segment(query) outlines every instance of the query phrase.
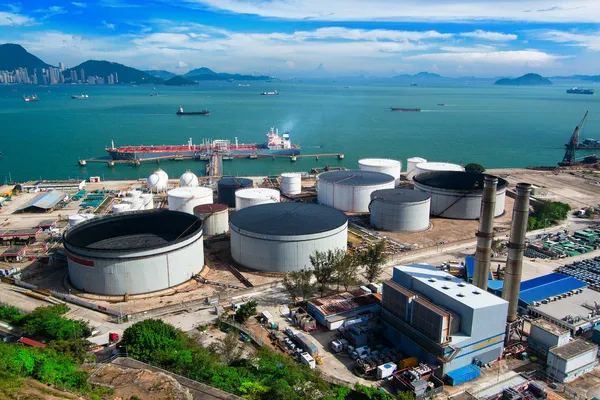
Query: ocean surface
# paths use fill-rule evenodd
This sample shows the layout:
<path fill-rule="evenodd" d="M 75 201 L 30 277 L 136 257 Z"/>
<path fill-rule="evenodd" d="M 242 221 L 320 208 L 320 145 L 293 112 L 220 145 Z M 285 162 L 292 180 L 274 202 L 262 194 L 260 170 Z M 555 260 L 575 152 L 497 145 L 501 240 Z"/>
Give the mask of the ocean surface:
<path fill-rule="evenodd" d="M 134 179 L 146 177 L 157 167 L 157 162 L 147 162 L 138 167 L 120 163 L 111 168 L 99 163 L 80 167 L 76 162 L 81 158 L 107 157 L 106 149 L 114 139 L 115 145 L 184 144 L 191 138 L 198 144 L 205 138 L 238 140 L 242 143 L 263 142 L 270 126 L 278 127 L 280 131 L 289 130 L 292 142 L 302 144 L 302 154 L 343 153 L 346 159 L 340 161 L 335 158 L 305 158 L 293 163 L 286 159 L 238 159 L 224 162 L 224 173 L 234 175 L 273 175 L 288 171 L 309 171 L 312 167 L 337 166 L 356 169 L 358 159 L 368 157 L 401 159 L 404 167 L 407 157 L 420 156 L 429 160 L 462 163 L 477 162 L 489 168 L 553 165 L 562 160 L 565 144 L 587 109 L 590 113 L 582 137 L 600 138 L 600 95 L 566 95 L 567 84 L 548 87 L 497 87 L 487 83 L 436 87 L 347 82 L 340 81 L 324 83 L 251 82 L 249 87 L 237 87 L 238 82 L 204 83 L 197 87 L 177 87 L 155 86 L 159 96 L 151 97 L 152 86 L 86 86 L 80 85 L 43 87 L 23 86 L 0 86 L 0 181 L 15 180 L 82 178 L 98 175 L 106 179 Z M 179 177 L 187 168 L 200 175 L 204 174 L 205 161 L 164 161 L 159 164 L 171 177 Z M 211 109 L 211 117 L 179 117 L 174 114 L 180 105 L 187 111 Z M 418 113 L 390 112 L 390 107 L 418 107 L 424 111 Z M 20 97 L 37 93 L 40 103 L 24 103 Z M 260 96 L 261 90 L 280 90 L 280 96 Z M 89 94 L 89 99 L 73 100 L 71 94 Z"/>

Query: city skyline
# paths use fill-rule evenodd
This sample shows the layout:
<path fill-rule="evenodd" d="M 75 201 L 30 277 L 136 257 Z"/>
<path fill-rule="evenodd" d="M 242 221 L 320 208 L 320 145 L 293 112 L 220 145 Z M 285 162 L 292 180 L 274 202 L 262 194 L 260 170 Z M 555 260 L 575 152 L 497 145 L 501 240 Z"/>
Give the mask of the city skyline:
<path fill-rule="evenodd" d="M 367 3 L 356 0 L 318 2 L 314 0 L 296 0 L 292 1 L 188 0 L 172 4 L 163 1 L 115 0 L 99 0 L 83 2 L 59 1 L 51 3 L 34 0 L 24 3 L 7 3 L 0 5 L 0 42 L 18 43 L 50 64 L 76 65 L 88 59 L 113 61 L 140 69 L 163 69 L 179 74 L 204 66 L 222 72 L 273 74 L 281 77 L 306 75 L 317 69 L 321 75 L 354 75 L 389 76 L 426 71 L 452 77 L 469 75 L 489 77 L 537 72 L 544 75 L 598 74 L 595 67 L 600 59 L 600 37 L 597 33 L 600 20 L 600 3 L 592 0 L 532 0 L 520 1 L 448 0 L 410 1 L 374 0 Z"/>

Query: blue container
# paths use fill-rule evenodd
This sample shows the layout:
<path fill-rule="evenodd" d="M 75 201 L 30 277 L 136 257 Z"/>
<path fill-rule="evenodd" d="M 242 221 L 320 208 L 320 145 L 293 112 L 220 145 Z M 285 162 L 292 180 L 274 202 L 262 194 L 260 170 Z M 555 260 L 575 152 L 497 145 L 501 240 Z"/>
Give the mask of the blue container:
<path fill-rule="evenodd" d="M 594 327 L 592 335 L 592 341 L 597 344 L 600 344 L 600 325 L 596 325 L 598 326 Z"/>
<path fill-rule="evenodd" d="M 451 386 L 456 386 L 474 379 L 480 376 L 480 370 L 476 365 L 471 364 L 466 366 L 465 366 L 451 372 L 446 375 L 448 382 Z"/>

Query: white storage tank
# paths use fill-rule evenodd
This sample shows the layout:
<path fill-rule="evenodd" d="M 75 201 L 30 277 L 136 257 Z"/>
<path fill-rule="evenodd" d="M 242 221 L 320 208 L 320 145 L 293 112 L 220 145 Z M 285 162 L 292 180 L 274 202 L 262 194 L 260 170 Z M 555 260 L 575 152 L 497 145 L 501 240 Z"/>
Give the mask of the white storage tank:
<path fill-rule="evenodd" d="M 205 235 L 210 236 L 218 235 L 227 233 L 229 230 L 229 221 L 228 206 L 224 204 L 205 204 L 194 207 L 194 215 L 203 221 L 203 231 Z"/>
<path fill-rule="evenodd" d="M 413 178 L 421 173 L 443 171 L 464 171 L 464 167 L 460 165 L 456 164 L 441 162 L 424 162 L 416 165 L 416 169 Z"/>
<path fill-rule="evenodd" d="M 302 186 L 301 179 L 302 175 L 299 173 L 281 173 L 281 181 L 280 185 L 281 193 L 285 195 L 296 195 L 301 193 Z"/>
<path fill-rule="evenodd" d="M 149 190 L 154 193 L 163 192 L 167 189 L 168 183 L 168 175 L 163 170 L 159 169 L 152 174 L 148 177 L 146 181 L 146 185 Z"/>
<path fill-rule="evenodd" d="M 359 169 L 367 171 L 372 171 L 384 173 L 391 175 L 396 179 L 396 185 L 398 185 L 400 181 L 400 176 L 402 167 L 402 163 L 399 161 L 391 159 L 368 158 L 366 159 L 362 159 L 358 161 Z"/>
<path fill-rule="evenodd" d="M 193 214 L 193 210 L 195 206 L 203 204 L 213 204 L 213 193 L 212 189 L 204 187 L 190 187 L 188 188 L 177 188 L 168 191 L 168 208 L 172 211 L 179 211 L 194 215 Z"/>
<path fill-rule="evenodd" d="M 113 204 L 112 210 L 114 214 L 130 211 L 131 207 L 130 204 L 126 203 L 122 203 L 118 204 Z"/>
<path fill-rule="evenodd" d="M 70 215 L 68 218 L 68 227 L 71 228 L 87 220 L 86 218 L 79 214 L 73 214 L 75 215 Z"/>
<path fill-rule="evenodd" d="M 417 165 L 421 163 L 427 162 L 427 160 L 423 158 L 419 157 L 414 157 L 407 159 L 407 171 L 406 178 L 408 179 L 412 179 L 414 175 L 416 168 Z"/>
<path fill-rule="evenodd" d="M 126 195 L 128 197 L 134 198 L 138 198 L 140 197 L 142 193 L 138 190 L 136 190 L 134 189 L 127 192 Z"/>
<path fill-rule="evenodd" d="M 378 172 L 358 170 L 348 170 L 346 171 L 333 171 L 321 173 L 317 177 L 318 203 L 325 205 L 347 212 L 360 212 L 364 213 L 369 211 L 369 205 L 371 200 L 370 196 L 373 191 L 384 189 L 393 189 L 395 186 L 395 178 L 390 175 Z"/>
<path fill-rule="evenodd" d="M 142 202 L 143 204 L 142 209 L 146 210 L 150 210 L 154 208 L 154 202 L 153 195 L 149 193 L 146 193 L 141 195 Z"/>
<path fill-rule="evenodd" d="M 416 232 L 428 229 L 429 225 L 430 203 L 431 197 L 428 193 L 406 189 L 387 189 L 375 191 L 371 194 L 370 215 L 370 222 L 376 229 L 380 230 L 396 232 Z"/>
<path fill-rule="evenodd" d="M 280 193 L 278 190 L 265 188 L 249 188 L 245 189 L 240 189 L 235 192 L 236 211 L 249 207 L 259 205 L 259 204 L 276 203 L 280 202 Z"/>
<path fill-rule="evenodd" d="M 181 175 L 180 180 L 180 187 L 195 187 L 199 186 L 199 181 L 197 176 L 188 169 L 185 173 Z"/>
<path fill-rule="evenodd" d="M 474 220 L 480 217 L 485 175 L 479 173 L 454 171 L 427 172 L 414 177 L 415 190 L 428 193 L 431 197 L 430 215 L 434 216 L 453 219 L 461 219 Z M 508 182 L 502 178 L 498 178 L 495 210 L 494 217 L 500 216 L 504 213 L 506 190 Z"/>

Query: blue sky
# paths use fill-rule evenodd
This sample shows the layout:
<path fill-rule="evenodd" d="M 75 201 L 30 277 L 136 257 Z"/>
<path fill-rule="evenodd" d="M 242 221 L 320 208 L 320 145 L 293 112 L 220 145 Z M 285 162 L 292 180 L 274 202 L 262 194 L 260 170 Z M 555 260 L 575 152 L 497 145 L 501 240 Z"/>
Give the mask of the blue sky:
<path fill-rule="evenodd" d="M 82 0 L 78 1 L 23 0 L 0 3 L 0 42 L 17 42 L 52 65 L 61 61 L 72 66 L 89 59 L 103 59 L 123 63 L 140 69 L 164 69 L 179 73 L 203 66 L 222 72 L 271 73 L 280 76 L 302 76 L 322 64 L 328 73 L 341 75 L 362 73 L 375 76 L 386 76 L 423 71 L 435 72 L 447 76 L 483 76 L 516 75 L 534 71 L 545 75 L 572 74 L 600 74 L 600 0 L 177 0 Z"/>

